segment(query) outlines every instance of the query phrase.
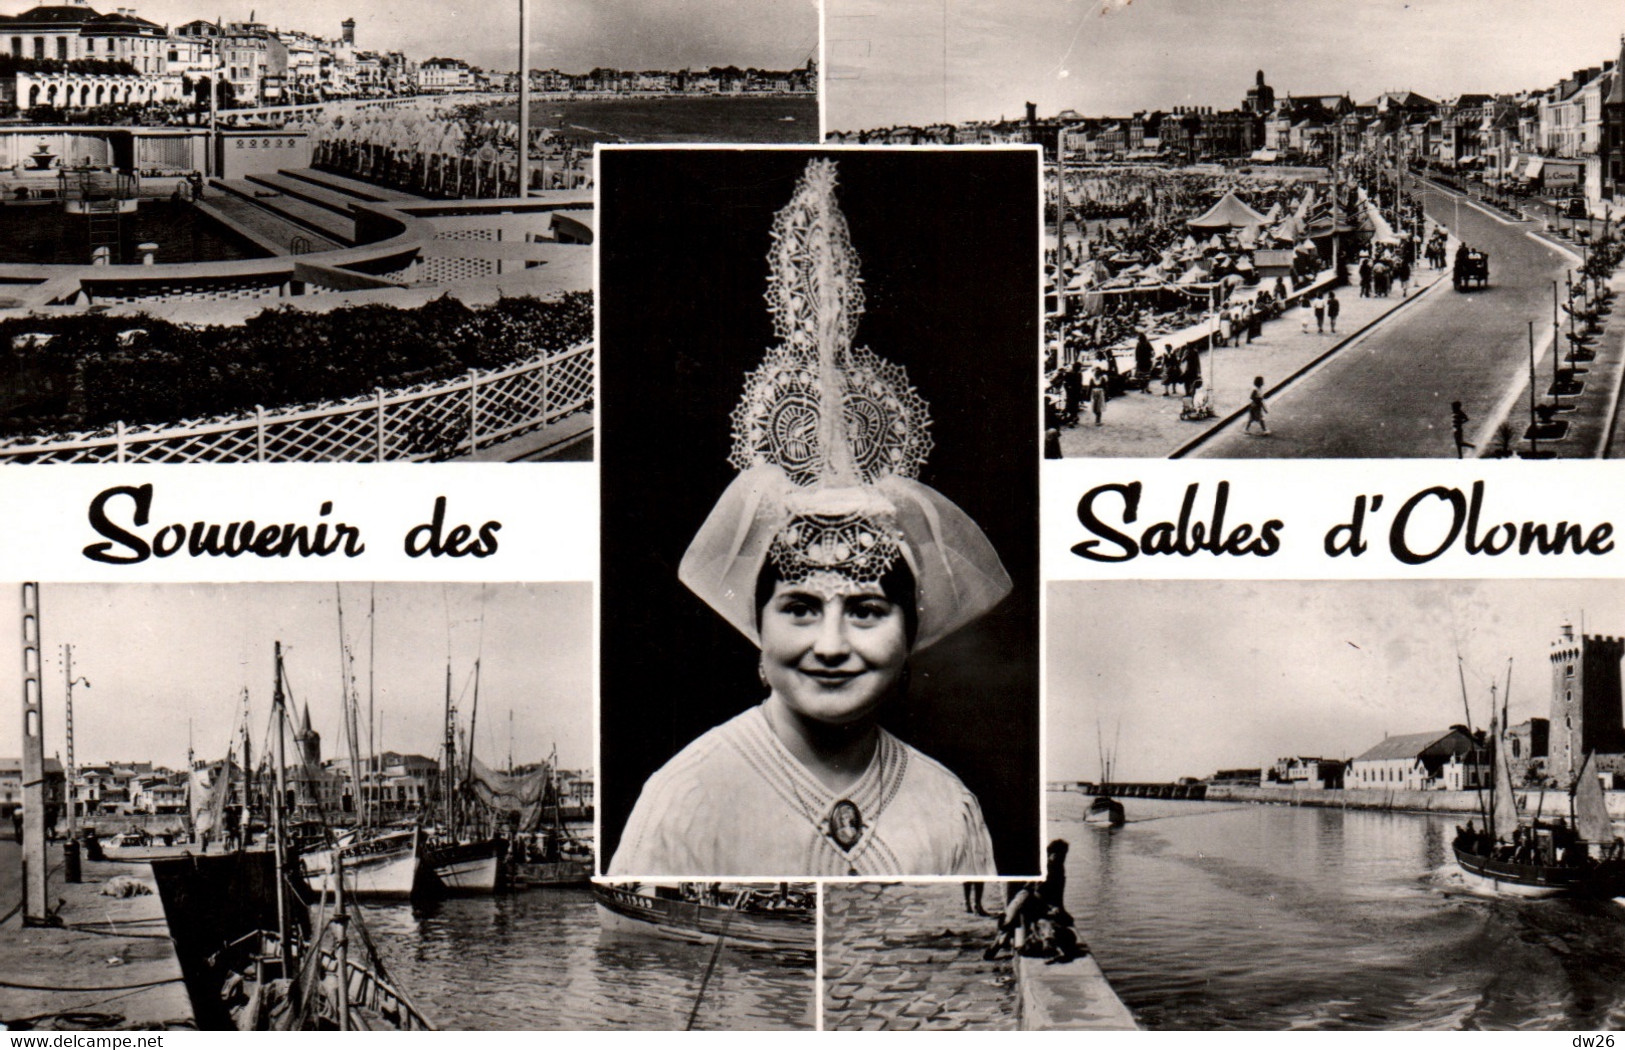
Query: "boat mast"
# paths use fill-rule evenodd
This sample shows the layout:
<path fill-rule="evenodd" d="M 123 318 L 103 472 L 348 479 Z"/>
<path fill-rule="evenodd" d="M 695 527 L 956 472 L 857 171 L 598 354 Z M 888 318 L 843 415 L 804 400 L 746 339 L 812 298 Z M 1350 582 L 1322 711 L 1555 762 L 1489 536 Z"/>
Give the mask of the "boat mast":
<path fill-rule="evenodd" d="M 285 734 L 286 718 L 283 684 L 284 676 L 281 643 L 277 640 L 274 649 L 275 675 L 273 691 L 275 774 L 276 795 L 271 810 L 272 830 L 274 846 L 276 894 L 279 948 L 285 978 L 294 975 L 290 926 L 284 884 L 287 861 L 282 813 L 286 798 Z"/>
<path fill-rule="evenodd" d="M 442 819 L 449 833 L 454 835 L 455 808 L 453 804 L 453 791 L 455 779 L 455 709 L 452 702 L 452 671 L 448 652 L 445 683 L 443 765 L 441 773 L 442 785 Z"/>
<path fill-rule="evenodd" d="M 251 808 L 253 768 L 251 754 L 249 690 L 246 684 L 242 691 L 242 731 L 241 736 L 243 769 L 240 826 L 242 833 L 241 846 L 246 849 L 251 823 Z M 223 785 L 229 785 L 230 778 L 228 750 L 227 765 L 222 772 L 221 781 Z"/>
<path fill-rule="evenodd" d="M 462 783 L 466 785 L 472 781 L 475 743 L 475 732 L 477 721 L 481 659 L 477 657 L 474 666 L 473 695 L 471 711 L 471 719 L 467 739 L 467 761 Z"/>
<path fill-rule="evenodd" d="M 1469 743 L 1472 744 L 1472 721 L 1466 686 L 1462 656 L 1457 652 L 1458 676 L 1464 708 Z M 1491 823 L 1492 815 L 1487 807 L 1481 777 L 1474 778 L 1481 819 L 1487 824 Z M 1494 757 L 1492 752 L 1491 759 L 1491 776 L 1494 777 Z"/>
<path fill-rule="evenodd" d="M 369 600 L 369 703 L 367 724 L 369 741 L 368 777 L 374 782 L 375 791 L 378 780 L 377 739 L 375 731 L 375 660 L 376 638 L 376 582 L 371 584 Z M 367 820 L 369 824 L 375 821 L 373 792 L 364 792 Z"/>
<path fill-rule="evenodd" d="M 193 809 L 194 803 L 195 759 L 193 735 L 193 721 L 189 716 L 188 721 L 188 742 L 186 791 L 185 800 L 187 837 L 190 842 L 195 836 L 194 813 Z"/>
<path fill-rule="evenodd" d="M 357 818 L 361 818 L 362 804 L 361 797 L 362 793 L 358 749 L 358 734 L 356 722 L 356 706 L 353 688 L 353 672 L 344 633 L 341 584 L 335 583 L 335 594 L 337 610 L 340 665 L 341 711 L 349 753 L 352 796 L 352 812 Z"/>

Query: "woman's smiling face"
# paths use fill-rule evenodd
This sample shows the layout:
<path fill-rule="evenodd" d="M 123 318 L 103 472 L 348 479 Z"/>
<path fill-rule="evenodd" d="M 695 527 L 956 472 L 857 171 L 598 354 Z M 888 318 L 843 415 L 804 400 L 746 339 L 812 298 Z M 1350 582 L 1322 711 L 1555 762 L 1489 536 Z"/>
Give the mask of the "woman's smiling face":
<path fill-rule="evenodd" d="M 859 584 L 828 576 L 792 585 L 779 580 L 761 610 L 760 634 L 765 675 L 774 695 L 800 716 L 833 725 L 846 725 L 873 713 L 895 686 L 907 661 L 909 647 L 904 612 L 877 583 Z"/>

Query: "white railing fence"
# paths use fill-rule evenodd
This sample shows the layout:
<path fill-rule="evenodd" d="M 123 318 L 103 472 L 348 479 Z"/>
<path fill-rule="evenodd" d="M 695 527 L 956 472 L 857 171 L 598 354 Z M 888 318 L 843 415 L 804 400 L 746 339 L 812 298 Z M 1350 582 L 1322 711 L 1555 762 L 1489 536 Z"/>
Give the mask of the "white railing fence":
<path fill-rule="evenodd" d="M 471 370 L 461 378 L 323 404 L 275 410 L 262 409 L 230 418 L 128 426 L 121 422 L 105 430 L 44 438 L 19 437 L 0 440 L 0 463 L 159 463 L 428 461 L 455 458 L 540 428 L 591 405 L 593 399 L 594 347 L 591 342 L 560 352 L 546 352 L 521 363 L 494 370 Z"/>

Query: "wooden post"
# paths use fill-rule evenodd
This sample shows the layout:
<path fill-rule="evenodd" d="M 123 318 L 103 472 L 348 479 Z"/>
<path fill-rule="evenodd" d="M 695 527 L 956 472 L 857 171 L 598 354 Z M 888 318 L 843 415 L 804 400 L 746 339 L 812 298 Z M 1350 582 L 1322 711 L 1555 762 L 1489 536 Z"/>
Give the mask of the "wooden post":
<path fill-rule="evenodd" d="M 261 405 L 255 404 L 255 413 L 256 455 L 256 462 L 266 462 L 266 449 L 264 419 L 264 410 Z"/>
<path fill-rule="evenodd" d="M 471 453 L 477 451 L 478 445 L 478 398 L 477 373 L 471 368 L 468 372 L 469 392 L 469 409 L 470 413 L 469 426 L 469 444 Z"/>
<path fill-rule="evenodd" d="M 115 442 L 116 462 L 121 464 L 126 462 L 126 429 L 123 420 L 118 420 L 115 424 Z"/>
<path fill-rule="evenodd" d="M 23 922 L 25 926 L 50 925 L 47 849 L 47 794 L 44 763 L 44 715 L 41 682 L 41 660 L 39 586 L 36 581 L 21 584 L 21 611 L 23 734 L 22 786 L 23 792 Z"/>

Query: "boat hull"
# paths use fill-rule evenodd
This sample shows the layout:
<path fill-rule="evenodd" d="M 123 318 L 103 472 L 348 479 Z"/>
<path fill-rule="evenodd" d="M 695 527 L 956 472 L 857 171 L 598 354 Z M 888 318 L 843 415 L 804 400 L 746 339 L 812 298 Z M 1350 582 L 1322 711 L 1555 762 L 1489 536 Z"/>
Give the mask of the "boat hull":
<path fill-rule="evenodd" d="M 811 912 L 754 913 L 652 896 L 611 885 L 593 884 L 592 891 L 599 910 L 602 930 L 639 936 L 654 936 L 691 943 L 710 944 L 720 937 L 733 946 L 774 951 L 814 952 L 816 944 L 815 921 Z"/>
<path fill-rule="evenodd" d="M 1561 897 L 1583 897 L 1608 898 L 1625 894 L 1625 872 L 1614 861 L 1586 868 L 1521 863 L 1499 860 L 1455 848 L 1455 856 L 1466 880 L 1472 885 L 1497 895 L 1530 899 Z"/>
<path fill-rule="evenodd" d="M 515 889 L 588 885 L 591 880 L 591 863 L 580 861 L 554 861 L 550 862 L 522 862 L 511 865 L 510 883 Z"/>
<path fill-rule="evenodd" d="M 420 860 L 415 846 L 409 843 L 402 847 L 358 855 L 347 849 L 342 853 L 345 879 L 345 891 L 352 899 L 371 900 L 408 900 L 421 888 Z M 306 855 L 303 859 L 303 873 L 312 891 L 319 894 L 336 894 L 337 888 L 333 874 L 330 850 L 321 850 Z"/>
<path fill-rule="evenodd" d="M 1126 813 L 1122 804 L 1113 799 L 1102 796 L 1095 799 L 1084 816 L 1085 825 L 1110 828 L 1123 826 L 1126 822 Z"/>
<path fill-rule="evenodd" d="M 428 847 L 425 858 L 446 893 L 457 895 L 482 895 L 495 893 L 499 887 L 501 863 L 505 845 L 499 840 L 484 840 L 476 842 Z"/>

